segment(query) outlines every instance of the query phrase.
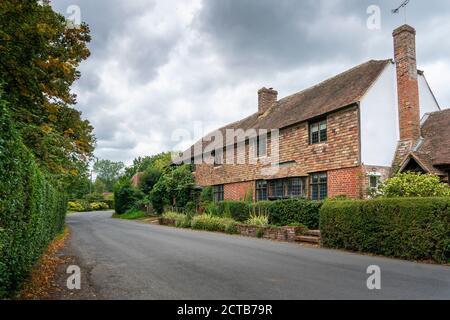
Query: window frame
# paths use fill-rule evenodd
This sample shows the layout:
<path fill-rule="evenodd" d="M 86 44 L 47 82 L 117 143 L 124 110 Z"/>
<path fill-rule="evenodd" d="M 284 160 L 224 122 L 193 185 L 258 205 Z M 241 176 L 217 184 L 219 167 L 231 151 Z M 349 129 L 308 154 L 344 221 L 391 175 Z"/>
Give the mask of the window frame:
<path fill-rule="evenodd" d="M 274 200 L 303 198 L 307 197 L 307 177 L 289 177 L 287 178 L 275 179 L 267 181 L 267 199 L 272 201 Z M 294 192 L 294 185 L 299 188 L 299 192 Z"/>
<path fill-rule="evenodd" d="M 309 144 L 312 145 L 324 143 L 328 141 L 328 123 L 327 118 L 322 118 L 322 119 L 314 121 L 309 123 Z M 314 134 L 317 134 L 317 141 L 314 141 Z M 316 127 L 318 131 L 314 132 L 313 133 L 314 127 Z M 323 130 L 322 127 L 324 124 L 325 128 Z"/>
<path fill-rule="evenodd" d="M 257 203 L 258 202 L 261 201 L 267 201 L 268 199 L 268 181 L 264 180 L 257 180 L 256 183 L 255 188 L 256 194 L 255 194 Z M 263 195 L 261 198 L 261 194 Z"/>
<path fill-rule="evenodd" d="M 314 173 L 310 175 L 310 196 L 311 200 L 318 200 L 316 201 L 324 200 L 328 198 L 328 173 L 326 172 L 317 172 L 319 173 Z M 325 194 L 324 196 L 322 192 L 323 190 L 323 186 L 325 186 Z M 317 193 L 317 198 L 315 195 L 315 190 Z M 314 179 L 317 177 L 317 180 Z"/>
<path fill-rule="evenodd" d="M 221 202 L 224 201 L 224 185 L 216 185 L 214 186 L 213 187 L 213 198 L 215 203 Z"/>

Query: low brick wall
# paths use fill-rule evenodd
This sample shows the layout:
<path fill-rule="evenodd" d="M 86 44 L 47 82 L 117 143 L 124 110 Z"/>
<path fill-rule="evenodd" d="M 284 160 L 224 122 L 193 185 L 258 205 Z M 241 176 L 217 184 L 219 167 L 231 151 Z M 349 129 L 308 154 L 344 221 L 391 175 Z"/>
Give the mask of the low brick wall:
<path fill-rule="evenodd" d="M 159 224 L 162 225 L 170 226 L 174 226 L 176 225 L 176 221 L 173 219 L 168 219 L 160 217 L 159 220 Z"/>
<path fill-rule="evenodd" d="M 238 230 L 241 235 L 251 237 L 256 237 L 273 240 L 295 242 L 296 240 L 296 236 L 301 235 L 305 231 L 305 227 L 264 227 L 248 225 L 240 224 L 236 226 Z"/>

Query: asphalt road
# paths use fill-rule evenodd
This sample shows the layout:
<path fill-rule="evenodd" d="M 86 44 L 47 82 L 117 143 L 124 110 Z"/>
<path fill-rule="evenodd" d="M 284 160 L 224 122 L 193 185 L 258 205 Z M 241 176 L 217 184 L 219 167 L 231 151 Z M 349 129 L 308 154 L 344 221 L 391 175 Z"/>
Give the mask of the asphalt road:
<path fill-rule="evenodd" d="M 68 216 L 67 221 L 72 231 L 70 245 L 82 263 L 82 280 L 89 279 L 102 298 L 113 299 L 271 299 L 450 299 L 450 267 L 412 263 L 398 260 L 360 255 L 344 252 L 306 247 L 299 245 L 213 233 L 184 230 L 137 222 L 112 219 L 111 212 L 79 213 Z M 368 290 L 366 283 L 369 276 L 366 272 L 369 265 L 378 265 L 381 269 L 381 290 Z"/>

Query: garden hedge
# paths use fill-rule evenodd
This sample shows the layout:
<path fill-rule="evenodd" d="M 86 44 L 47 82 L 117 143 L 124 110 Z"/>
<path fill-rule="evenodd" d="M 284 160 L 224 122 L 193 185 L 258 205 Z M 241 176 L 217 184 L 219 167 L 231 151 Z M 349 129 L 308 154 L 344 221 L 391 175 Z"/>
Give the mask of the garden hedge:
<path fill-rule="evenodd" d="M 339 248 L 382 255 L 411 260 L 433 260 L 443 263 L 450 262 L 450 197 L 444 198 L 409 198 L 379 199 L 363 201 L 327 201 L 320 210 L 320 218 L 321 240 L 323 246 L 331 248 Z"/>
<path fill-rule="evenodd" d="M 53 186 L 40 171 L 31 154 L 22 142 L 20 137 L 15 129 L 5 106 L 0 103 L 0 237 L 0 299 L 12 297 L 28 274 L 47 246 L 57 233 L 61 232 L 63 228 L 67 204 L 66 197 Z"/>
<path fill-rule="evenodd" d="M 256 213 L 265 213 L 269 214 L 270 225 L 286 226 L 300 223 L 311 229 L 317 229 L 319 225 L 319 212 L 323 202 L 304 199 L 289 199 L 287 200 L 281 200 L 270 202 L 269 201 L 259 202 L 252 205 L 251 210 Z"/>

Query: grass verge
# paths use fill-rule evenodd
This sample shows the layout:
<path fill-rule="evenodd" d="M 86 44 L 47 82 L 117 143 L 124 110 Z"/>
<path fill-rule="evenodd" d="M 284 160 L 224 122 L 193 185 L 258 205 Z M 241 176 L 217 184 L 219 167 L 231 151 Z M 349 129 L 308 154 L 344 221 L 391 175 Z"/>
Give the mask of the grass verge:
<path fill-rule="evenodd" d="M 118 215 L 120 214 L 114 213 L 112 217 L 118 219 L 130 220 L 134 220 L 143 219 L 147 217 L 146 213 L 142 212 L 144 211 L 139 211 L 138 210 L 134 211 L 130 211 L 124 214 Z"/>

